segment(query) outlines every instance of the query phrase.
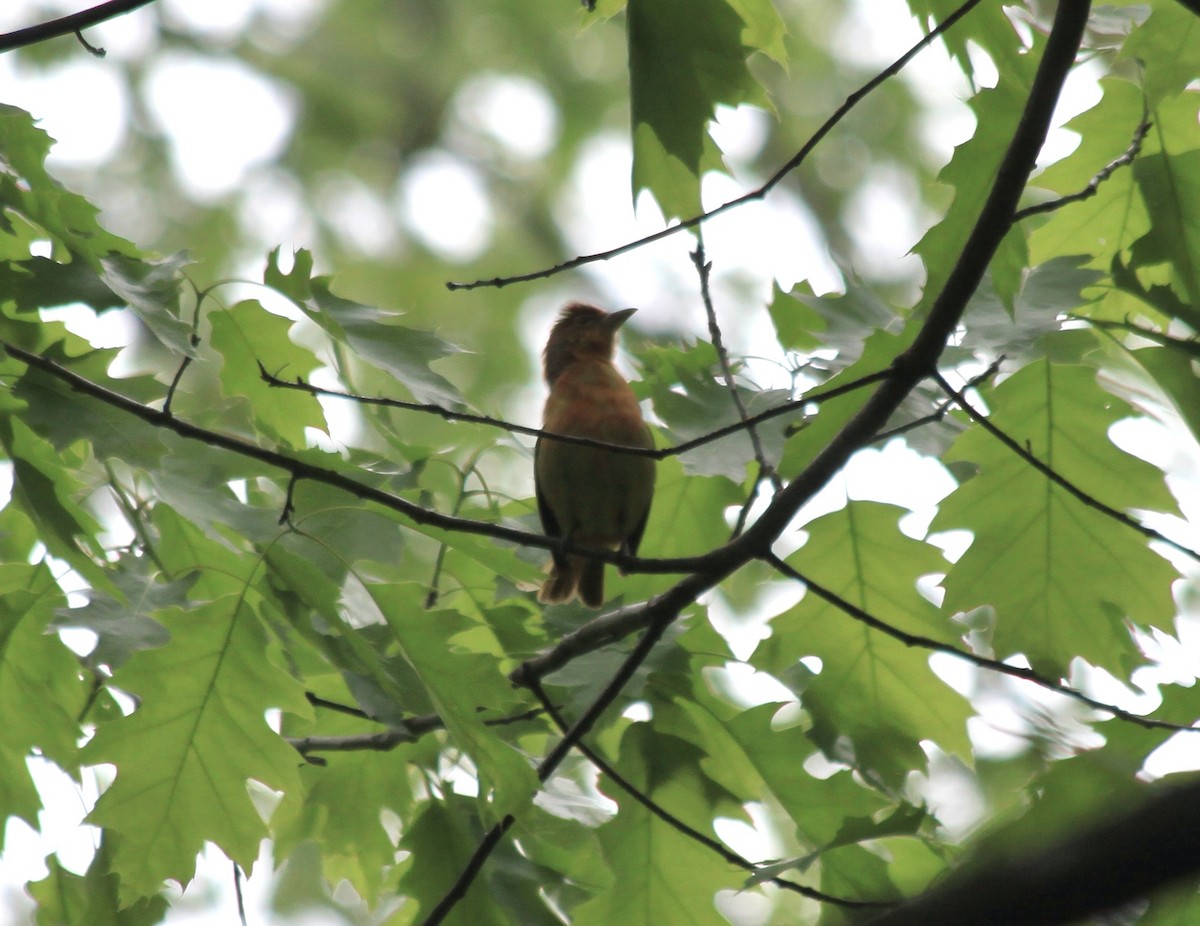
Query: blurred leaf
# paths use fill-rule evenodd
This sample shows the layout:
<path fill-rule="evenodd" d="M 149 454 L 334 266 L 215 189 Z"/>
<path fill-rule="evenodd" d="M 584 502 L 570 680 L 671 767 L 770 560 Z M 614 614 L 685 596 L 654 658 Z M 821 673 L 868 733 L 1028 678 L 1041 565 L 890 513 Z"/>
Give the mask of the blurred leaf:
<path fill-rule="evenodd" d="M 451 383 L 431 369 L 431 364 L 460 350 L 456 346 L 429 332 L 407 328 L 393 323 L 396 314 L 339 297 L 329 290 L 327 277 L 311 277 L 311 256 L 305 251 L 295 252 L 292 272 L 285 274 L 278 268 L 279 250 L 270 255 L 264 281 L 286 295 L 315 322 L 337 340 L 344 340 L 363 359 L 394 377 L 409 390 L 417 401 L 459 406 L 463 399 Z"/>
<path fill-rule="evenodd" d="M 627 6 L 632 132 L 634 145 L 633 198 L 646 188 L 652 192 L 667 217 L 692 215 L 699 211 L 699 179 L 705 169 L 721 169 L 720 158 L 706 131 L 717 104 L 735 106 L 743 102 L 767 106 L 764 90 L 747 68 L 746 57 L 757 49 L 745 43 L 769 37 L 768 46 L 779 55 L 781 30 L 770 4 L 755 0 L 630 0 Z"/>

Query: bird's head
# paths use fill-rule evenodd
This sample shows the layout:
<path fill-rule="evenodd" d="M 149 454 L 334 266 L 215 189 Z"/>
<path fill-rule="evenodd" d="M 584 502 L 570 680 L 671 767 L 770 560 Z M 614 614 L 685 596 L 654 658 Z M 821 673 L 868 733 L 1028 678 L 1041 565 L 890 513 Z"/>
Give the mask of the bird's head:
<path fill-rule="evenodd" d="M 562 371 L 574 361 L 582 359 L 594 359 L 611 360 L 614 351 L 616 332 L 637 309 L 629 308 L 609 313 L 593 306 L 581 303 L 571 303 L 564 308 L 552 329 L 543 354 L 545 378 L 548 383 L 552 383 Z"/>

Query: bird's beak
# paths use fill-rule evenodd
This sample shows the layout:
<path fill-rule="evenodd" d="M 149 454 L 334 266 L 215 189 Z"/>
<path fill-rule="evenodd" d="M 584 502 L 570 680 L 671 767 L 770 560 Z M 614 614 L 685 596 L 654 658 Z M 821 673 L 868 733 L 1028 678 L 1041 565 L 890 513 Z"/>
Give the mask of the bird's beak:
<path fill-rule="evenodd" d="M 636 308 L 627 308 L 609 313 L 606 323 L 607 327 L 614 332 L 622 326 L 637 310 Z"/>

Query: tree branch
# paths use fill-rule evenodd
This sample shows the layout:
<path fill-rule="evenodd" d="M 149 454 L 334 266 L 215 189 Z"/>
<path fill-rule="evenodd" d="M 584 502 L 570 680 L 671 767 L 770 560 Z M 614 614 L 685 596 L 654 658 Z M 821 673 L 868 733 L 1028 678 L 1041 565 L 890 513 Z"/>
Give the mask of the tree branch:
<path fill-rule="evenodd" d="M 345 399 L 361 404 L 394 408 L 435 415 L 447 420 L 484 425 L 536 438 L 549 437 L 558 442 L 597 448 L 621 454 L 647 457 L 657 460 L 683 454 L 780 416 L 804 410 L 814 405 L 834 399 L 880 381 L 889 375 L 886 370 L 865 375 L 855 380 L 827 389 L 815 389 L 797 399 L 781 404 L 676 445 L 659 448 L 632 447 L 573 435 L 560 434 L 488 416 L 451 410 L 436 404 L 415 402 L 387 397 L 373 397 L 319 387 L 300 380 L 284 381 L 268 372 L 259 361 L 260 376 L 271 387 L 301 391 L 311 395 Z"/>
<path fill-rule="evenodd" d="M 452 291 L 489 287 L 498 288 L 517 283 L 546 278 L 589 263 L 607 260 L 693 227 L 748 203 L 761 200 L 790 173 L 800 166 L 817 145 L 857 104 L 879 86 L 902 70 L 915 56 L 969 13 L 982 0 L 967 0 L 895 61 L 850 95 L 805 143 L 792 158 L 781 167 L 761 186 L 712 210 L 692 217 L 660 231 L 609 250 L 574 258 L 546 269 L 518 275 L 465 282 L 446 282 L 446 288 Z"/>
<path fill-rule="evenodd" d="M 699 225 L 696 230 L 697 245 L 691 257 L 698 275 L 702 302 L 704 307 L 712 345 L 716 351 L 726 385 L 740 422 L 745 423 L 750 416 L 740 395 L 713 302 L 710 289 L 711 263 L 706 258 L 702 229 Z M 748 424 L 745 428 L 758 469 L 753 486 L 746 501 L 742 505 L 731 536 L 736 537 L 743 530 L 754 500 L 758 495 L 761 484 L 767 480 L 776 492 L 782 488 L 782 481 L 774 466 L 767 458 L 756 425 Z"/>
<path fill-rule="evenodd" d="M 760 874 L 761 867 L 738 854 L 718 841 L 695 829 L 665 809 L 622 775 L 581 739 L 575 746 L 585 757 L 620 788 L 649 812 L 686 837 L 704 846 L 728 862 L 752 874 Z M 780 877 L 772 876 L 764 880 L 777 886 L 817 901 L 829 903 L 846 908 L 867 909 L 893 906 L 891 902 L 856 900 L 834 896 Z M 567 733 L 569 726 L 550 700 L 539 682 L 535 680 L 528 686 L 563 733 Z"/>
<path fill-rule="evenodd" d="M 1083 201 L 1096 195 L 1101 184 L 1110 178 L 1115 171 L 1121 167 L 1131 165 L 1140 152 L 1146 135 L 1151 127 L 1148 111 L 1144 109 L 1142 118 L 1135 130 L 1130 143 L 1125 152 L 1110 162 L 1095 175 L 1091 179 L 1083 189 L 1074 193 L 1018 210 L 1013 217 L 1013 222 L 1019 222 L 1033 215 L 1051 212 L 1073 203 Z"/>
<path fill-rule="evenodd" d="M 1200 871 L 1200 781 L 1184 785 L 1156 788 L 1140 806 L 1113 815 L 1035 852 L 1026 843 L 987 851 L 919 897 L 868 921 L 870 926 L 928 926 L 933 923 L 960 926 L 1053 926 L 1080 921 L 1090 915 L 1117 908 Z"/>
<path fill-rule="evenodd" d="M 1097 511 L 1142 535 L 1149 540 L 1155 540 L 1163 543 L 1199 562 L 1200 553 L 1183 543 L 1175 540 L 1136 520 L 1127 514 L 1108 505 L 1081 489 L 1041 460 L 994 424 L 990 419 L 972 406 L 963 392 L 953 388 L 938 371 L 933 376 L 943 391 L 955 401 L 971 419 L 1032 467 L 1084 505 Z"/>
<path fill-rule="evenodd" d="M 1034 684 L 1146 729 L 1158 729 L 1180 732 L 1200 733 L 1200 728 L 1146 717 L 1127 711 L 1112 704 L 1093 698 L 1066 684 L 1043 676 L 1031 669 L 1012 665 L 965 650 L 929 637 L 909 633 L 889 624 L 814 581 L 772 553 L 765 560 L 783 575 L 801 583 L 818 597 L 837 608 L 855 620 L 896 640 L 909 647 L 919 648 L 951 656 L 981 668 Z"/>
<path fill-rule="evenodd" d="M 89 9 L 23 29 L 0 35 L 0 53 L 66 35 L 77 34 L 83 29 L 149 5 L 154 0 L 109 0 Z M 92 49 L 84 42 L 85 47 Z"/>

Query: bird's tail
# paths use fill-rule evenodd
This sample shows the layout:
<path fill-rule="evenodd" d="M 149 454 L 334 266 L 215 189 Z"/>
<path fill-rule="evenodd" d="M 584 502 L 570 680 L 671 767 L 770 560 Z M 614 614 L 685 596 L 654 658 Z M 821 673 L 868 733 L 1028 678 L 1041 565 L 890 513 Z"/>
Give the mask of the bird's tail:
<path fill-rule="evenodd" d="M 603 561 L 569 555 L 553 557 L 550 577 L 542 584 L 537 600 L 545 604 L 567 603 L 577 595 L 583 604 L 594 609 L 600 608 L 604 600 L 604 565 Z"/>

